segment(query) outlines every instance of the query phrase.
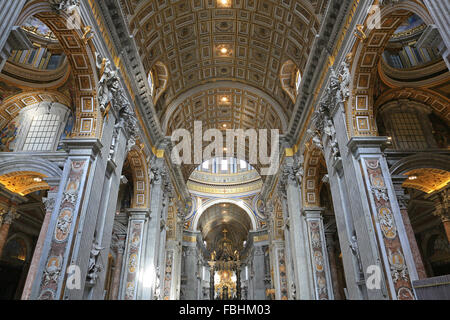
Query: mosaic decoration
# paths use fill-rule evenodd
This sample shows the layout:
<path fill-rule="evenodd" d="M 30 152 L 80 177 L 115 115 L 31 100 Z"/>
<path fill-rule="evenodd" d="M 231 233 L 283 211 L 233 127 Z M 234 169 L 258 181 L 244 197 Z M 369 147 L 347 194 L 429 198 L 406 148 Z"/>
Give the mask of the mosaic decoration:
<path fill-rule="evenodd" d="M 166 240 L 175 240 L 176 236 L 176 219 L 177 221 L 176 209 L 173 203 L 171 203 L 168 208 L 167 219 L 167 224 L 166 222 L 167 228 Z"/>
<path fill-rule="evenodd" d="M 281 296 L 280 299 L 283 300 L 288 300 L 288 291 L 287 272 L 286 261 L 285 252 L 284 248 L 277 248 L 277 259 L 279 275 L 280 287 Z"/>
<path fill-rule="evenodd" d="M 15 143 L 14 143 L 16 139 L 18 131 L 18 126 L 16 122 L 16 120 L 12 120 L 6 127 L 1 130 L 0 131 L 0 152 L 12 152 L 14 151 Z"/>
<path fill-rule="evenodd" d="M 2 102 L 7 98 L 11 96 L 15 95 L 22 92 L 23 91 L 22 89 L 9 84 L 7 82 L 1 81 L 0 82 L 0 105 L 4 103 Z"/>
<path fill-rule="evenodd" d="M 124 300 L 136 300 L 136 291 L 138 279 L 138 269 L 140 261 L 144 224 L 144 220 L 136 220 L 131 222 L 129 237 L 128 250 L 128 255 L 126 260 L 125 279 L 125 284 Z"/>
<path fill-rule="evenodd" d="M 284 240 L 284 220 L 282 203 L 279 198 L 280 197 L 276 197 L 274 200 L 274 213 L 273 211 L 274 217 L 273 215 L 274 238 L 280 240 Z"/>
<path fill-rule="evenodd" d="M 389 273 L 394 287 L 395 294 L 394 299 L 403 300 L 415 300 L 408 268 L 404 256 L 403 250 L 397 230 L 397 226 L 393 215 L 391 201 L 388 196 L 387 187 L 382 172 L 379 159 L 364 159 L 370 184 L 370 187 L 372 191 L 371 196 L 374 202 L 376 211 L 375 221 L 379 221 L 376 225 L 378 229 L 378 234 L 381 238 L 382 243 L 381 248 L 383 248 L 387 257 L 387 263 L 390 269 Z"/>
<path fill-rule="evenodd" d="M 167 252 L 165 268 L 164 283 L 164 295 L 163 299 L 165 300 L 169 300 L 170 299 L 171 287 L 172 283 L 173 263 L 174 254 L 172 250 L 167 251 Z"/>
<path fill-rule="evenodd" d="M 314 279 L 317 298 L 319 300 L 328 300 L 329 298 L 327 280 L 327 270 L 326 261 L 324 255 L 324 251 L 320 229 L 320 225 L 318 221 L 313 221 L 309 220 L 308 223 L 309 235 L 311 252 L 312 256 L 312 261 L 314 268 Z"/>
<path fill-rule="evenodd" d="M 65 270 L 64 266 L 67 265 L 66 256 L 70 247 L 71 240 L 74 234 L 75 223 L 78 213 L 79 200 L 79 195 L 82 189 L 82 181 L 86 173 L 88 161 L 84 160 L 77 161 L 73 160 L 70 163 L 68 178 L 62 193 L 62 200 L 58 212 L 58 216 L 57 220 L 51 241 L 48 257 L 43 274 L 39 290 L 39 300 L 55 300 L 60 298 L 57 295 L 60 289 L 61 280 L 64 278 Z"/>

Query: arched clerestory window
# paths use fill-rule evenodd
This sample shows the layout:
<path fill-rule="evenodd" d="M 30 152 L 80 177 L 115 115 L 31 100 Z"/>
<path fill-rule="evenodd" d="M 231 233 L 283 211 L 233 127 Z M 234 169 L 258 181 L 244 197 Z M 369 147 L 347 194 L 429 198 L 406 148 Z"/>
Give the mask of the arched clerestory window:
<path fill-rule="evenodd" d="M 22 110 L 18 118 L 19 130 L 14 152 L 24 151 L 25 152 L 51 152 L 57 150 L 60 138 L 63 135 L 65 127 L 70 115 L 70 109 L 63 105 L 58 103 L 45 102 L 27 107 Z"/>

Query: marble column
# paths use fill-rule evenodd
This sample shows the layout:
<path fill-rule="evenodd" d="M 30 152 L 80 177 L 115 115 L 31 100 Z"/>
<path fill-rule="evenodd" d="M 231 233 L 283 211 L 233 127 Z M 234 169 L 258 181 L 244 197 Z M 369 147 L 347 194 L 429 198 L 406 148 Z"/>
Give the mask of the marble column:
<path fill-rule="evenodd" d="M 347 122 L 344 105 L 339 97 L 339 91 L 335 88 L 338 80 L 336 75 L 332 69 L 330 84 L 318 110 L 321 116 L 315 123 L 318 132 L 313 140 L 319 148 L 323 150 L 327 168 L 341 249 L 346 280 L 346 297 L 350 300 L 360 300 L 364 299 L 379 300 L 390 299 L 388 281 L 382 271 L 384 267 L 378 243 L 377 232 L 374 225 L 373 210 L 369 201 L 370 194 L 365 193 L 367 189 L 365 177 L 362 170 L 362 162 L 358 155 L 352 152 L 348 145 L 349 141 L 347 126 Z M 372 272 L 376 271 L 375 284 L 367 287 L 367 280 L 370 275 L 368 271 Z"/>
<path fill-rule="evenodd" d="M 181 270 L 181 246 L 180 241 L 174 240 L 168 240 L 166 244 L 165 264 L 162 264 L 161 279 L 161 283 L 163 290 L 161 295 L 163 300 L 175 300 L 179 299 L 179 293 Z"/>
<path fill-rule="evenodd" d="M 271 256 L 273 272 L 273 288 L 275 291 L 275 300 L 288 300 L 290 295 L 289 290 L 289 283 L 286 276 L 287 274 L 286 256 L 286 252 L 284 244 L 284 241 L 275 240 L 271 242 Z"/>
<path fill-rule="evenodd" d="M 99 160 L 96 156 L 100 150 L 101 143 L 97 140 L 93 140 L 75 141 L 71 140 L 68 144 L 74 143 L 69 148 L 70 152 L 65 164 L 55 204 L 55 209 L 52 214 L 47 232 L 36 278 L 31 292 L 30 299 L 49 300 L 63 299 L 63 290 L 65 286 L 66 272 L 67 268 L 72 265 L 84 270 L 84 278 L 81 270 L 81 287 L 73 288 L 72 292 L 81 298 L 88 265 L 88 261 L 76 261 L 79 253 L 90 255 L 93 233 L 85 232 L 84 223 L 88 222 L 87 229 L 93 228 L 92 223 L 88 217 L 95 217 L 98 209 L 99 199 L 90 203 L 89 199 L 98 196 L 99 192 L 90 192 L 91 188 L 98 190 L 103 181 L 100 177 L 96 181 L 94 172 Z M 83 244 L 89 243 L 89 248 L 80 251 L 80 238 L 84 238 Z M 68 298 L 67 294 L 64 298 Z"/>
<path fill-rule="evenodd" d="M 282 205 L 284 225 L 283 228 L 284 239 L 280 242 L 274 239 L 276 231 L 274 228 L 275 224 L 274 219 L 274 214 L 272 214 L 272 218 L 268 221 L 268 230 L 272 230 L 269 233 L 269 240 L 271 244 L 271 255 L 270 260 L 273 268 L 278 270 L 279 259 L 275 258 L 277 250 L 276 247 L 280 248 L 284 248 L 285 264 L 285 274 L 287 289 L 287 293 L 281 294 L 281 289 L 279 276 L 275 275 L 273 276 L 277 279 L 274 284 L 273 288 L 275 291 L 275 297 L 279 296 L 281 300 L 284 294 L 290 300 L 297 300 L 297 287 L 298 283 L 296 280 L 294 269 L 294 261 L 292 256 L 293 252 L 290 243 L 291 235 L 289 213 L 287 202 L 285 185 L 279 185 L 278 190 L 278 196 Z"/>
<path fill-rule="evenodd" d="M 112 278 L 111 293 L 111 300 L 118 300 L 119 290 L 121 278 L 121 273 L 122 269 L 125 246 L 126 237 L 122 237 L 124 238 L 119 238 L 116 247 L 116 257 L 114 266 L 114 270 Z"/>
<path fill-rule="evenodd" d="M 447 212 L 447 215 L 443 215 L 441 216 L 441 220 L 443 224 L 447 237 L 447 238 L 450 243 L 450 216 Z"/>
<path fill-rule="evenodd" d="M 323 214 L 324 208 L 303 208 L 303 213 L 306 219 L 308 230 L 310 255 L 311 257 L 311 262 L 313 266 L 313 274 L 315 293 L 315 300 L 334 300 L 332 281 L 329 261 L 325 237 L 323 222 Z"/>
<path fill-rule="evenodd" d="M 202 289 L 198 287 L 198 281 L 197 276 L 200 271 L 198 267 L 198 254 L 197 246 L 196 242 L 189 242 L 183 241 L 183 251 L 184 269 L 182 275 L 182 283 L 184 296 L 181 298 L 184 300 L 198 300 L 198 291 Z"/>
<path fill-rule="evenodd" d="M 6 48 L 7 42 L 10 36 L 12 30 L 27 0 L 13 0 L 15 1 L 7 0 L 0 0 L 0 57 L 0 72 L 9 56 L 10 52 L 9 48 Z"/>
<path fill-rule="evenodd" d="M 117 111 L 112 109 L 104 120 L 101 140 L 94 138 L 71 138 L 63 141 L 69 151 L 69 155 L 66 161 L 55 204 L 55 208 L 50 221 L 37 276 L 29 299 L 50 300 L 68 299 L 79 300 L 86 297 L 93 265 L 99 273 L 103 272 L 96 268 L 100 264 L 107 266 L 107 258 L 101 245 L 110 241 L 111 233 L 107 234 L 105 227 L 105 199 L 104 186 L 111 176 L 111 161 L 110 156 L 117 116 Z M 74 274 L 68 275 L 67 270 L 76 271 L 77 277 L 81 278 L 81 284 L 75 286 L 67 285 L 67 280 Z M 94 299 L 103 299 L 103 289 L 99 294 L 89 296 Z"/>
<path fill-rule="evenodd" d="M 32 287 L 34 281 L 41 257 L 44 244 L 52 214 L 55 208 L 55 204 L 58 192 L 59 179 L 56 180 L 52 181 L 47 180 L 50 186 L 50 190 L 49 190 L 46 198 L 43 198 L 46 213 L 41 229 L 38 240 L 36 244 L 31 262 L 26 281 L 21 300 L 28 300 L 30 296 Z"/>
<path fill-rule="evenodd" d="M 160 251 L 160 245 L 161 217 L 161 213 L 164 208 L 164 188 L 166 183 L 168 183 L 167 170 L 165 166 L 164 158 L 155 158 L 150 169 L 153 175 L 153 179 L 151 180 L 150 205 L 150 215 L 148 223 L 145 226 L 145 230 L 146 234 L 144 252 L 144 264 L 145 272 L 151 274 L 156 274 L 158 266 L 158 262 Z M 156 286 L 156 277 L 151 276 L 147 278 L 147 282 L 138 293 L 138 298 L 145 300 L 153 300 Z"/>
<path fill-rule="evenodd" d="M 155 291 L 155 295 L 154 299 L 164 299 L 164 283 L 166 264 L 168 257 L 167 255 L 173 255 L 173 251 L 168 252 L 166 247 L 167 243 L 167 222 L 169 205 L 172 201 L 173 197 L 173 188 L 169 180 L 165 182 L 163 197 L 163 203 L 161 211 L 160 223 L 159 244 L 159 254 L 157 262 L 157 285 Z"/>
<path fill-rule="evenodd" d="M 113 134 L 113 142 L 109 152 L 103 185 L 101 190 L 101 194 L 99 210 L 96 218 L 95 231 L 95 235 L 90 250 L 95 249 L 95 247 L 102 248 L 95 260 L 95 266 L 93 265 L 94 261 L 91 261 L 91 267 L 87 271 L 86 285 L 84 295 L 84 299 L 93 300 L 103 300 L 105 283 L 106 271 L 108 260 L 108 250 L 105 248 L 110 248 L 112 236 L 114 220 L 117 206 L 117 201 L 124 162 L 125 162 L 127 154 L 127 142 L 130 136 L 123 127 L 115 126 Z M 89 257 L 91 260 L 95 257 Z"/>
<path fill-rule="evenodd" d="M 154 275 L 154 270 L 146 270 L 144 266 L 144 254 L 146 234 L 145 233 L 145 226 L 148 222 L 149 218 L 149 209 L 126 209 L 129 216 L 127 236 L 124 257 L 121 270 L 121 281 L 119 291 L 119 300 L 136 300 L 140 297 L 138 295 L 142 290 L 142 286 L 147 285 Z"/>
<path fill-rule="evenodd" d="M 294 157 L 286 157 L 285 160 L 283 172 L 280 178 L 285 190 L 286 196 L 285 196 L 288 214 L 287 221 L 289 229 L 289 238 L 284 240 L 289 244 L 285 245 L 290 248 L 290 256 L 292 257 L 294 274 L 292 278 L 294 282 L 296 290 L 296 299 L 301 300 L 313 300 L 315 296 L 312 275 L 312 267 L 310 253 L 308 246 L 308 240 L 306 220 L 301 214 L 302 204 L 301 189 L 297 179 L 297 174 L 296 170 L 297 166 Z"/>
<path fill-rule="evenodd" d="M 435 212 L 433 214 L 439 217 L 441 220 L 443 224 L 446 235 L 449 242 L 450 244 L 450 212 L 449 208 L 450 202 L 450 188 L 447 188 L 442 190 L 437 193 L 437 203 Z"/>
<path fill-rule="evenodd" d="M 376 244 L 380 253 L 380 262 L 375 264 L 383 269 L 386 278 L 386 286 L 392 299 L 397 300 L 408 300 L 415 299 L 412 282 L 418 279 L 416 267 L 407 234 L 393 186 L 392 180 L 385 157 L 381 151 L 381 146 L 387 142 L 387 137 L 353 137 L 347 145 L 358 165 L 357 172 L 362 181 L 361 195 L 367 190 L 365 198 L 369 207 L 367 224 L 374 230 L 378 242 Z M 365 253 L 362 249 L 360 252 L 362 257 Z"/>
<path fill-rule="evenodd" d="M 215 288 L 214 277 L 215 269 L 214 262 L 209 262 L 210 270 L 209 292 L 210 296 L 210 300 L 214 300 Z"/>
<path fill-rule="evenodd" d="M 4 247 L 6 243 L 8 236 L 10 227 L 13 222 L 13 220 L 18 218 L 20 216 L 17 212 L 17 208 L 13 207 L 11 207 L 8 211 L 8 212 L 3 215 L 2 216 L 2 223 L 0 229 L 0 257 L 2 256 Z"/>
<path fill-rule="evenodd" d="M 336 263 L 335 246 L 336 244 L 334 238 L 333 240 L 334 234 L 334 233 L 329 232 L 325 232 L 325 238 L 328 255 L 329 260 L 331 277 L 332 281 L 334 297 L 335 300 L 342 300 L 343 298 L 340 293 L 339 288 L 339 284 L 337 268 Z"/>
<path fill-rule="evenodd" d="M 392 179 L 396 196 L 398 200 L 399 207 L 403 222 L 410 245 L 416 268 L 418 277 L 419 279 L 423 279 L 427 278 L 426 270 L 423 262 L 422 258 L 416 239 L 415 234 L 410 221 L 407 208 L 409 201 L 409 195 L 405 193 L 405 191 L 402 186 L 403 183 L 406 177 L 394 177 L 393 175 Z"/>
<path fill-rule="evenodd" d="M 266 294 L 265 278 L 264 261 L 264 254 L 263 245 L 259 243 L 254 244 L 254 248 L 252 264 L 252 286 L 253 294 L 252 296 L 254 300 L 266 300 Z"/>

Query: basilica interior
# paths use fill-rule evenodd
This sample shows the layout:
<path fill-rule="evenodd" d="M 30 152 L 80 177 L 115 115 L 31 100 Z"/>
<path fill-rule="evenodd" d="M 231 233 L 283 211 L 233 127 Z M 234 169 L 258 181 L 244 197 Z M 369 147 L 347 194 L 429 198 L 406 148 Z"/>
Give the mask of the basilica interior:
<path fill-rule="evenodd" d="M 450 299 L 450 31 L 450 1 L 426 0 L 7 0 L 0 3 L 0 300 L 409 300 Z M 213 148 L 208 142 L 228 139 L 228 132 L 244 132 L 244 140 Z"/>

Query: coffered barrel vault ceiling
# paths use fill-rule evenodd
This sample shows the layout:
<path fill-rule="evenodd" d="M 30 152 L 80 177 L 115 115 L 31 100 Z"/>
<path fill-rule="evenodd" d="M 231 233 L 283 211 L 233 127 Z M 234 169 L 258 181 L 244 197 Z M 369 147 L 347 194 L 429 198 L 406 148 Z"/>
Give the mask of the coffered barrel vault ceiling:
<path fill-rule="evenodd" d="M 272 104 L 256 92 L 251 92 L 244 89 L 238 89 L 229 87 L 221 87 L 202 90 L 196 93 L 189 94 L 186 98 L 179 102 L 177 100 L 173 104 L 169 106 L 168 111 L 163 120 L 163 130 L 169 135 L 178 128 L 183 128 L 192 131 L 194 127 L 194 121 L 202 121 L 204 131 L 211 128 L 224 129 L 240 128 L 244 129 L 257 128 L 280 129 L 284 132 L 287 128 L 287 121 L 280 107 Z"/>
<path fill-rule="evenodd" d="M 165 98 L 165 108 L 181 94 L 199 85 L 221 80 L 230 80 L 243 83 L 260 90 L 270 96 L 281 106 L 283 114 L 279 118 L 292 116 L 294 104 L 282 87 L 280 80 L 281 66 L 290 59 L 302 72 L 305 68 L 312 45 L 320 27 L 320 18 L 323 14 L 328 0 L 311 1 L 307 0 L 228 0 L 229 7 L 222 7 L 222 1 L 214 0 L 182 0 L 178 1 L 162 0 L 149 1 L 127 0 L 120 0 L 123 11 L 127 18 L 130 31 L 134 38 L 145 69 L 148 74 L 158 61 L 167 66 L 170 79 Z M 227 119 L 240 127 L 268 125 L 258 120 L 244 120 L 245 107 L 240 107 Z M 265 111 L 263 115 L 267 120 L 273 112 L 273 108 Z M 194 115 L 191 109 L 184 116 Z M 282 123 L 276 120 L 271 126 Z M 164 115 L 167 110 L 161 110 L 160 115 Z M 181 113 L 173 113 L 176 118 Z M 189 107 L 195 110 L 195 104 Z M 204 96 L 211 95 L 205 91 Z M 195 100 L 198 95 L 189 99 Z"/>

